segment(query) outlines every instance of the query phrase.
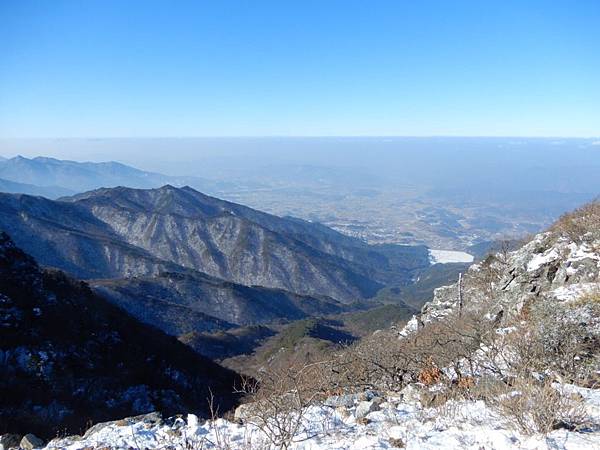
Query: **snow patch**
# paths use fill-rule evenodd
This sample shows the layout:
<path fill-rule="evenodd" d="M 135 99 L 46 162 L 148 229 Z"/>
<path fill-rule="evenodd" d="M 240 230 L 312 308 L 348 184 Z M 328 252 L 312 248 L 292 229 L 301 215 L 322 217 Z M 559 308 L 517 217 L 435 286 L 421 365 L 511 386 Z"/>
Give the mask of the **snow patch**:
<path fill-rule="evenodd" d="M 577 299 L 583 295 L 595 292 L 600 292 L 600 283 L 578 283 L 573 285 L 562 286 L 550 291 L 550 295 L 558 300 L 563 301 L 571 301 Z"/>
<path fill-rule="evenodd" d="M 527 265 L 527 271 L 532 272 L 538 269 L 542 266 L 558 259 L 560 255 L 559 254 L 557 249 L 553 247 L 548 251 L 540 254 L 536 254 L 529 262 Z"/>

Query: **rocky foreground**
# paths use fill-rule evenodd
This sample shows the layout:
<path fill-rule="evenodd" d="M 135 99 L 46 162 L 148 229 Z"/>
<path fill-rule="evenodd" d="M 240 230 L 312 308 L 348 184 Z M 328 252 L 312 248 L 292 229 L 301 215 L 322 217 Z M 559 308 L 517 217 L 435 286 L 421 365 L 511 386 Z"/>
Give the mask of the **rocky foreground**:
<path fill-rule="evenodd" d="M 422 406 L 418 388 L 410 386 L 400 393 L 381 397 L 372 392 L 328 398 L 323 404 L 310 407 L 304 412 L 302 431 L 293 440 L 289 448 L 298 449 L 390 449 L 394 448 L 423 449 L 552 449 L 586 450 L 600 448 L 600 431 L 592 428 L 576 432 L 562 429 L 543 435 L 527 436 L 508 428 L 504 419 L 486 406 L 483 401 L 452 402 L 445 405 L 441 413 L 438 407 L 427 408 Z M 195 415 L 163 420 L 157 413 L 145 416 L 95 425 L 82 437 L 70 437 L 53 440 L 44 448 L 77 450 L 94 448 L 127 449 L 161 448 L 168 449 L 253 449 L 276 448 L 263 428 L 254 424 L 219 419 L 200 422 Z M 600 423 L 600 391 L 569 386 L 556 386 L 584 399 L 590 415 L 596 422 Z"/>

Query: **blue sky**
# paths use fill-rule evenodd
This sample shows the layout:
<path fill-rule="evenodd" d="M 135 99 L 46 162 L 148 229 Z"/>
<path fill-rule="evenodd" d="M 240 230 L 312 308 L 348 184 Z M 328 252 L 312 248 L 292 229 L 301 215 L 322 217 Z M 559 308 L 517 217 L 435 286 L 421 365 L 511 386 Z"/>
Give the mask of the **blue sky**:
<path fill-rule="evenodd" d="M 54 1 L 2 0 L 0 4 L 0 137 L 285 136 L 378 135 L 600 136 L 600 2 L 596 0 L 500 1 L 272 1 Z"/>

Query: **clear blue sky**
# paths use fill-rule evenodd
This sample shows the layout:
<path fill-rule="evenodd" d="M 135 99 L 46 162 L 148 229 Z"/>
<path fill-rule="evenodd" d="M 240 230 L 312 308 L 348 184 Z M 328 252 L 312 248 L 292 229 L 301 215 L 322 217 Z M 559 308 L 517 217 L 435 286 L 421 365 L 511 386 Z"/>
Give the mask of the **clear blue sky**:
<path fill-rule="evenodd" d="M 403 1 L 209 1 L 58 1 L 0 0 L 0 137 L 218 136 L 303 135 L 425 135 L 600 136 L 600 0 Z"/>

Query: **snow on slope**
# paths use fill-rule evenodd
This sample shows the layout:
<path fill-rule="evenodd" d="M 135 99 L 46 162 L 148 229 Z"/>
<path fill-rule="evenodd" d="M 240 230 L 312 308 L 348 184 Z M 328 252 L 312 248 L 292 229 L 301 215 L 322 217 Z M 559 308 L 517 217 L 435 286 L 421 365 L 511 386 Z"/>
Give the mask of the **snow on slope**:
<path fill-rule="evenodd" d="M 408 450 L 448 449 L 499 450 L 503 449 L 570 450 L 600 449 L 600 432 L 573 432 L 565 430 L 556 430 L 546 436 L 525 436 L 509 429 L 504 422 L 481 401 L 450 402 L 443 410 L 422 408 L 415 398 L 405 395 L 403 400 L 399 397 L 388 397 L 379 411 L 371 412 L 362 423 L 355 419 L 356 406 L 332 408 L 317 406 L 309 408 L 305 414 L 306 431 L 297 437 L 290 448 L 300 450 L 346 449 L 351 450 L 384 449 L 397 448 L 401 441 Z M 250 449 L 275 449 L 260 430 L 253 425 L 233 423 L 222 419 L 200 423 L 194 415 L 187 415 L 187 421 L 178 419 L 170 425 L 145 421 L 129 423 L 125 420 L 111 423 L 81 439 L 69 437 L 55 440 L 49 443 L 47 449 L 59 449 L 76 450 L 107 447 L 119 449 L 138 448 L 188 448 L 245 450 Z M 571 387 L 582 395 L 596 420 L 600 419 L 600 391 Z"/>
<path fill-rule="evenodd" d="M 433 265 L 439 263 L 443 264 L 448 263 L 469 263 L 473 262 L 474 258 L 473 256 L 465 252 L 459 251 L 445 250 L 433 249 L 429 249 L 430 260 Z"/>

